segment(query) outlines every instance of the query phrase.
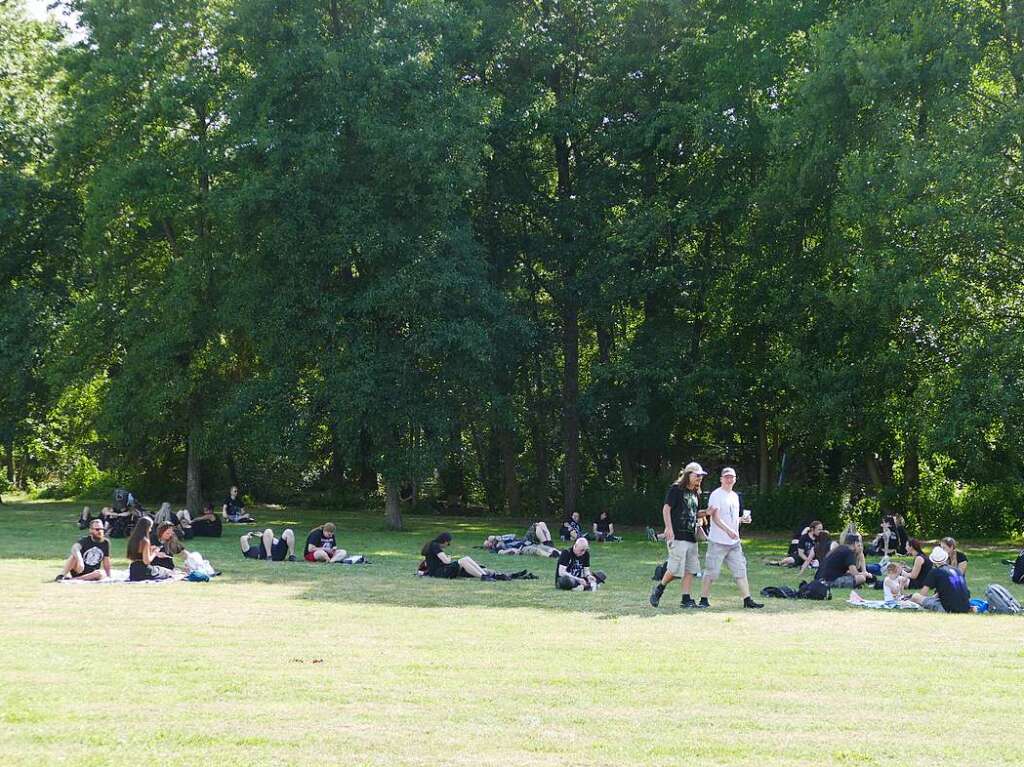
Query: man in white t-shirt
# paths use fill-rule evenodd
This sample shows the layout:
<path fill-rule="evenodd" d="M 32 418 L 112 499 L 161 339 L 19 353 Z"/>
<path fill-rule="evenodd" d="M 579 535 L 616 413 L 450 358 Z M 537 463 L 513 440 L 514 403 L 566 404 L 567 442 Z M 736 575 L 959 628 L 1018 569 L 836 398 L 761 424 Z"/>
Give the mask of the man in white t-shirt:
<path fill-rule="evenodd" d="M 748 510 L 741 517 L 739 497 L 733 490 L 736 480 L 736 471 L 727 466 L 721 473 L 721 486 L 713 492 L 708 500 L 708 507 L 712 511 L 701 596 L 698 608 L 710 608 L 708 597 L 714 581 L 718 578 L 723 563 L 727 565 L 741 593 L 744 608 L 762 608 L 763 604 L 755 602 L 751 597 L 747 575 L 746 562 L 739 536 L 739 524 L 752 521 Z"/>

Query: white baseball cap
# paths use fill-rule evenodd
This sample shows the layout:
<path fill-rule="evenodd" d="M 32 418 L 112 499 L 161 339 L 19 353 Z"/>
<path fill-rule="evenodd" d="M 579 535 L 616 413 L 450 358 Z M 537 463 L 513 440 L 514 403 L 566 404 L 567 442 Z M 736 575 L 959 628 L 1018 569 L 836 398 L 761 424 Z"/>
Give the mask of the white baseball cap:
<path fill-rule="evenodd" d="M 695 474 L 706 477 L 707 473 L 698 462 L 690 462 L 683 468 L 683 473 L 691 473 Z"/>
<path fill-rule="evenodd" d="M 931 562 L 936 565 L 941 565 L 946 563 L 948 559 L 948 554 L 946 550 L 941 547 L 934 547 L 929 556 Z"/>
<path fill-rule="evenodd" d="M 731 467 L 726 467 L 721 471 L 721 476 L 725 476 L 730 475 L 734 477 L 736 476 L 736 470 Z"/>

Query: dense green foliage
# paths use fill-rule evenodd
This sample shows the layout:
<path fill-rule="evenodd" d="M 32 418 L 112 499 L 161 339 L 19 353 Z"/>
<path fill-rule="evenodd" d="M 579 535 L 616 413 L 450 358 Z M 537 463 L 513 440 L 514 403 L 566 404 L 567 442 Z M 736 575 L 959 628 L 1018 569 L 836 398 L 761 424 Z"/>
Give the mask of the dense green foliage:
<path fill-rule="evenodd" d="M 736 464 L 748 494 L 779 527 L 806 515 L 874 517 L 882 507 L 903 509 L 921 530 L 967 534 L 1019 531 L 1024 463 L 1021 309 L 1024 280 L 1024 5 L 986 0 L 806 0 L 795 2 L 541 0 L 537 2 L 188 0 L 67 0 L 80 17 L 79 40 L 59 45 L 59 31 L 0 5 L 0 301 L 0 433 L 8 483 L 78 492 L 124 481 L 143 493 L 183 494 L 191 507 L 232 480 L 265 500 L 318 495 L 385 498 L 390 524 L 401 525 L 400 490 L 517 515 L 608 509 L 637 521 L 655 515 L 665 483 L 686 460 Z"/>

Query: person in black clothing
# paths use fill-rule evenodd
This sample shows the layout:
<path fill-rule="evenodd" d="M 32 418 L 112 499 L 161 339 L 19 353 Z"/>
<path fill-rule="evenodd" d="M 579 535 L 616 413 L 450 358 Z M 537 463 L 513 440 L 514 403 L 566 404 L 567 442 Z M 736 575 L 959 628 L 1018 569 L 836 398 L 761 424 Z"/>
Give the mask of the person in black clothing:
<path fill-rule="evenodd" d="M 678 478 L 668 489 L 663 506 L 664 536 L 668 550 L 668 560 L 664 576 L 654 587 L 649 598 L 650 606 L 657 607 L 667 585 L 676 578 L 682 578 L 682 595 L 680 607 L 695 608 L 697 604 L 690 595 L 693 578 L 699 571 L 699 557 L 697 537 L 697 529 L 700 520 L 709 516 L 709 509 L 699 509 L 701 483 L 706 473 L 698 463 L 692 462 L 685 466 Z"/>
<path fill-rule="evenodd" d="M 932 566 L 925 577 L 919 592 L 911 596 L 912 600 L 926 609 L 938 612 L 957 613 L 971 613 L 970 594 L 964 575 L 948 564 L 948 554 L 942 547 L 935 547 L 928 558 Z M 928 595 L 931 589 L 935 590 L 935 595 Z"/>
<path fill-rule="evenodd" d="M 945 537 L 940 540 L 940 544 L 946 552 L 948 556 L 948 564 L 966 577 L 966 573 L 968 566 L 968 556 L 957 548 L 957 541 L 951 537 Z"/>
<path fill-rule="evenodd" d="M 574 541 L 579 537 L 583 537 L 584 533 L 582 527 L 580 514 L 578 511 L 574 511 L 569 518 L 564 521 L 561 527 L 560 534 L 560 538 L 564 541 Z"/>
<path fill-rule="evenodd" d="M 162 522 L 156 526 L 155 531 L 150 540 L 157 549 L 151 563 L 152 565 L 170 570 L 175 568 L 173 556 L 186 551 L 176 536 L 175 526 L 169 522 Z"/>
<path fill-rule="evenodd" d="M 558 560 L 555 573 L 555 587 L 562 590 L 595 591 L 604 580 L 602 573 L 591 573 L 590 564 L 589 541 L 582 537 L 576 540 L 573 545 L 562 552 Z"/>
<path fill-rule="evenodd" d="M 862 540 L 859 535 L 848 535 L 844 543 L 837 546 L 825 557 L 816 574 L 816 579 L 825 582 L 832 588 L 855 588 L 874 578 L 866 570 Z"/>
<path fill-rule="evenodd" d="M 207 502 L 203 507 L 203 513 L 193 519 L 187 510 L 180 512 L 182 524 L 187 524 L 191 529 L 193 537 L 221 537 L 223 532 L 222 521 L 214 512 L 214 507 L 212 503 Z"/>
<path fill-rule="evenodd" d="M 56 580 L 72 579 L 87 580 L 100 580 L 105 576 L 110 578 L 111 568 L 109 550 L 109 542 L 105 537 L 103 521 L 99 518 L 90 520 L 89 527 L 89 535 L 80 539 L 72 546 L 70 556 L 65 562 L 63 570 Z"/>
<path fill-rule="evenodd" d="M 268 528 L 261 533 L 253 532 L 243 534 L 239 540 L 241 550 L 245 558 L 278 562 L 286 560 L 295 561 L 295 543 L 294 532 L 289 528 L 283 530 L 280 538 L 275 537 L 272 529 Z M 259 540 L 257 544 L 253 545 L 253 539 Z"/>
<path fill-rule="evenodd" d="M 257 521 L 250 515 L 246 511 L 237 486 L 232 486 L 229 491 L 229 495 L 225 500 L 222 506 L 222 513 L 226 522 L 239 523 L 253 523 Z"/>
<path fill-rule="evenodd" d="M 160 549 L 151 543 L 150 536 L 153 525 L 153 520 L 146 516 L 142 516 L 136 524 L 128 541 L 126 555 L 130 562 L 129 571 L 129 581 L 156 580 L 169 577 L 173 574 L 171 569 L 154 564 L 154 560 L 160 558 Z"/>
<path fill-rule="evenodd" d="M 602 511 L 599 515 L 597 521 L 593 523 L 593 530 L 592 535 L 594 540 L 600 542 L 620 542 L 622 539 L 614 534 L 614 525 L 607 511 Z"/>
<path fill-rule="evenodd" d="M 790 554 L 781 560 L 767 562 L 771 565 L 790 567 L 800 566 L 800 575 L 808 568 L 816 565 L 816 544 L 818 536 L 823 530 L 823 524 L 815 519 L 804 527 L 790 547 Z"/>
<path fill-rule="evenodd" d="M 914 557 L 913 565 L 909 568 L 905 568 L 905 574 L 909 579 L 909 588 L 914 589 L 920 589 L 932 566 L 930 559 L 925 556 L 922 543 L 917 539 L 909 539 L 906 548 L 908 554 Z"/>
<path fill-rule="evenodd" d="M 329 522 L 312 530 L 307 537 L 304 559 L 309 562 L 323 562 L 332 563 L 341 562 L 347 555 L 347 551 L 337 547 L 335 537 L 336 526 L 333 522 Z"/>
<path fill-rule="evenodd" d="M 421 553 L 425 560 L 426 568 L 424 574 L 429 577 L 452 579 L 459 577 L 471 577 L 484 579 L 493 578 L 492 574 L 468 556 L 454 561 L 444 549 L 452 542 L 451 533 L 443 532 L 424 546 Z"/>

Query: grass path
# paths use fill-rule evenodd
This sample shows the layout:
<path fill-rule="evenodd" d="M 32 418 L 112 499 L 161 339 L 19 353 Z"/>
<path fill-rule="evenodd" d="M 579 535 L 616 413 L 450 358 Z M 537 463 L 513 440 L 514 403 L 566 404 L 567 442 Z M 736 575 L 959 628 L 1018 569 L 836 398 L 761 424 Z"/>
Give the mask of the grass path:
<path fill-rule="evenodd" d="M 11 765 L 293 765 L 426 765 L 831 765 L 1019 764 L 1020 689 L 1024 688 L 1024 619 L 863 611 L 840 603 L 771 602 L 762 612 L 741 611 L 734 586 L 716 583 L 711 613 L 681 613 L 673 590 L 657 612 L 644 604 L 662 549 L 632 534 L 626 543 L 595 547 L 595 566 L 609 572 L 609 587 L 593 595 L 556 592 L 551 585 L 553 562 L 534 558 L 500 558 L 471 548 L 491 526 L 481 520 L 413 519 L 410 532 L 390 535 L 365 516 L 334 514 L 343 546 L 370 556 L 374 563 L 364 568 L 242 561 L 235 535 L 195 545 L 225 573 L 210 584 L 71 586 L 48 583 L 77 532 L 71 524 L 76 509 L 59 503 L 0 507 L 0 579 L 5 597 L 0 625 L 0 747 Z M 531 568 L 541 580 L 509 583 L 438 582 L 412 577 L 421 542 L 443 528 L 455 533 L 454 551 L 504 569 Z M 971 589 L 979 595 L 989 581 L 1005 582 L 1008 546 L 985 551 L 969 546 Z M 768 583 L 793 585 L 793 574 L 762 566 L 759 560 L 782 544 L 765 540 L 747 544 L 755 590 Z M 292 526 L 301 542 L 310 526 L 328 517 L 286 509 L 259 509 L 260 522 Z M 114 541 L 113 554 L 122 556 L 124 541 Z"/>

